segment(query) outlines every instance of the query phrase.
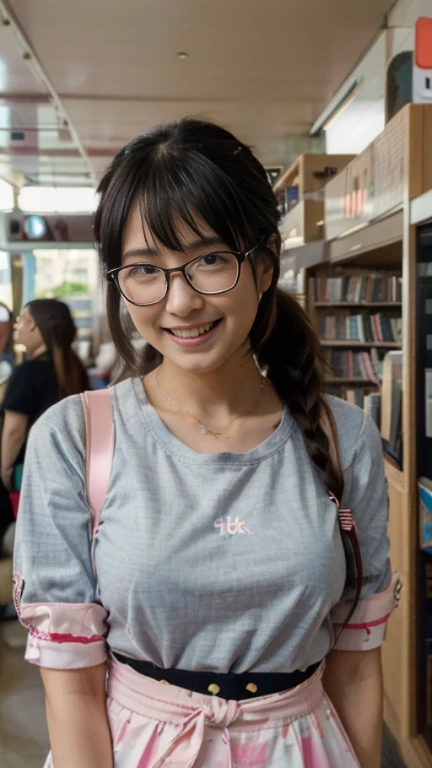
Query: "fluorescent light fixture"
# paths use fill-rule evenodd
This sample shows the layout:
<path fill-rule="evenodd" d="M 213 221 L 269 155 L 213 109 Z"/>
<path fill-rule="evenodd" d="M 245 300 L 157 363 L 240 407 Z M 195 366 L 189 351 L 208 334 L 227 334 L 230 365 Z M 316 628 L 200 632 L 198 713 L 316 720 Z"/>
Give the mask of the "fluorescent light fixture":
<path fill-rule="evenodd" d="M 348 106 L 358 95 L 362 87 L 364 79 L 363 76 L 352 83 L 344 94 L 333 107 L 330 105 L 312 127 L 310 134 L 312 136 L 317 136 L 322 130 L 327 130 L 334 121 L 339 117 Z"/>
<path fill-rule="evenodd" d="M 20 192 L 18 200 L 18 204 L 20 209 L 27 212 L 50 213 L 90 213 L 94 211 L 96 207 L 96 194 L 94 188 L 86 187 L 57 187 L 23 186 Z"/>

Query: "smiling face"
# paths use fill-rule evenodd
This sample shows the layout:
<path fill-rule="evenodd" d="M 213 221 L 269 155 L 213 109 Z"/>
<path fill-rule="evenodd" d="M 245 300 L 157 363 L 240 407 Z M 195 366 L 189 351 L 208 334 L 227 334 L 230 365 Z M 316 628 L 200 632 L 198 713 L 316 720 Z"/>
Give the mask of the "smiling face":
<path fill-rule="evenodd" d="M 256 259 L 257 275 L 256 284 L 251 266 L 248 262 L 242 264 L 238 283 L 232 290 L 216 295 L 205 295 L 197 293 L 179 272 L 172 274 L 168 295 L 161 301 L 150 306 L 136 306 L 124 300 L 133 322 L 140 334 L 168 360 L 174 365 L 190 373 L 201 374 L 216 370 L 234 356 L 243 355 L 247 347 L 249 334 L 256 316 L 260 294 L 269 288 L 272 276 L 272 268 L 263 257 Z M 183 223 L 179 225 L 178 233 L 184 245 L 184 252 L 173 252 L 154 242 L 151 235 L 144 237 L 142 222 L 138 206 L 134 206 L 129 217 L 123 238 L 123 265 L 144 263 L 168 269 L 179 267 L 194 258 L 210 252 L 230 250 L 204 222 L 200 226 L 205 242 L 198 240 L 196 234 Z M 205 260 L 206 265 L 213 265 L 215 257 Z"/>

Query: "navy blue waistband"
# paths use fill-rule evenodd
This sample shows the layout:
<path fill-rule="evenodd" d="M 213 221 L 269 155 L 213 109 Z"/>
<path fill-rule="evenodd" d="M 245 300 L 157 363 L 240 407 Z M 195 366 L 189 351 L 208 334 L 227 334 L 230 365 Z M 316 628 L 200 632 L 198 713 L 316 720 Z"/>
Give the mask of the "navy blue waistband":
<path fill-rule="evenodd" d="M 177 669 L 166 669 L 160 668 L 147 661 L 135 660 L 124 656 L 114 651 L 112 655 L 120 662 L 129 666 L 139 673 L 161 682 L 172 684 L 197 693 L 217 695 L 225 699 L 240 700 L 269 695 L 294 688 L 309 679 L 318 668 L 321 662 L 316 663 L 301 671 L 297 670 L 291 673 L 243 673 L 239 674 L 217 673 L 207 671 L 193 672 Z"/>

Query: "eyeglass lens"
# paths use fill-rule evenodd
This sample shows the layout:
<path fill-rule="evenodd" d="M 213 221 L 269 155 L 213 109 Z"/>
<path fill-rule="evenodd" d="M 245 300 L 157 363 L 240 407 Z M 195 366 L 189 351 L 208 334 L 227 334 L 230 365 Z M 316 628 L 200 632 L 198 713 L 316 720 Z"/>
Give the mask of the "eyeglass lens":
<path fill-rule="evenodd" d="M 227 291 L 234 287 L 237 280 L 239 267 L 237 259 L 234 254 L 214 252 L 196 259 L 187 266 L 186 273 L 190 284 L 200 292 L 209 294 Z M 154 303 L 164 298 L 166 291 L 166 276 L 162 269 L 149 264 L 131 265 L 118 273 L 120 287 L 124 296 L 131 301 L 138 304 Z"/>

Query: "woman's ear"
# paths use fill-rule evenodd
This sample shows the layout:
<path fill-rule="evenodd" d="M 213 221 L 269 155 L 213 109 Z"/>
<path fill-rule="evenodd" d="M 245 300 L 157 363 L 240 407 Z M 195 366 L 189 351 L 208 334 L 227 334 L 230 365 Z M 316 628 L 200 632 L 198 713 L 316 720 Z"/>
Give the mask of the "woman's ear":
<path fill-rule="evenodd" d="M 261 253 L 258 267 L 258 289 L 260 296 L 270 288 L 272 282 L 275 265 L 279 260 L 279 255 L 275 234 L 269 240 L 267 244 L 267 248 L 273 251 L 274 257 L 271 256 L 265 252 Z"/>

